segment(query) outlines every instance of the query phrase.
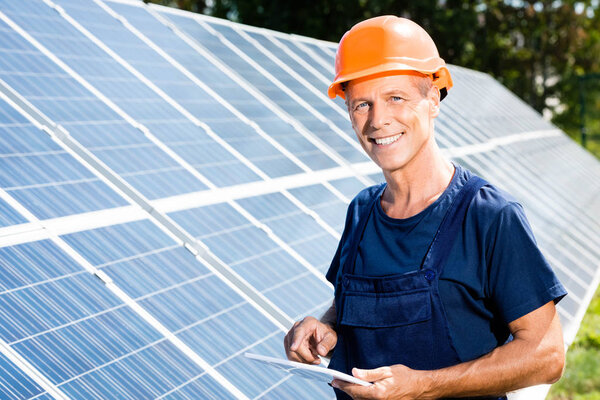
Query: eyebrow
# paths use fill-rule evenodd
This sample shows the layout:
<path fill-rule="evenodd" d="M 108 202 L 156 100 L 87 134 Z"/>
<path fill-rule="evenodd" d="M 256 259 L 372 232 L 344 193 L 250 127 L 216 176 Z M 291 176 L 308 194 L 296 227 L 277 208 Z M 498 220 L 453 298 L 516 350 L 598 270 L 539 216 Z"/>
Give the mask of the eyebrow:
<path fill-rule="evenodd" d="M 397 87 L 393 87 L 382 91 L 383 96 L 384 95 L 387 95 L 396 93 L 400 94 L 404 96 L 409 96 L 409 93 L 405 90 Z"/>

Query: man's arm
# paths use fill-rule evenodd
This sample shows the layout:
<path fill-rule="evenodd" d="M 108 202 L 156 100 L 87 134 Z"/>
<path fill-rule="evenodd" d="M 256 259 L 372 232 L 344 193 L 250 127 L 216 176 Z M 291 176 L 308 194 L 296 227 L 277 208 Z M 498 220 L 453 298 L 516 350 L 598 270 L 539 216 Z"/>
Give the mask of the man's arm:
<path fill-rule="evenodd" d="M 296 322 L 286 335 L 284 339 L 284 346 L 288 359 L 295 361 L 311 364 L 319 364 L 320 360 L 319 356 L 327 356 L 333 349 L 337 341 L 337 334 L 335 330 L 336 313 L 334 301 L 330 307 L 319 320 L 309 316 L 300 321 Z"/>
<path fill-rule="evenodd" d="M 353 375 L 361 379 L 374 382 L 372 386 L 364 387 L 336 380 L 332 384 L 358 399 L 434 399 L 446 397 L 457 397 L 491 395 L 499 395 L 521 388 L 538 384 L 556 382 L 562 374 L 565 360 L 564 345 L 559 318 L 553 300 L 543 306 L 510 323 L 509 327 L 514 339 L 510 342 L 477 359 L 450 367 L 432 371 L 418 371 L 399 365 L 368 370 L 353 369 Z"/>

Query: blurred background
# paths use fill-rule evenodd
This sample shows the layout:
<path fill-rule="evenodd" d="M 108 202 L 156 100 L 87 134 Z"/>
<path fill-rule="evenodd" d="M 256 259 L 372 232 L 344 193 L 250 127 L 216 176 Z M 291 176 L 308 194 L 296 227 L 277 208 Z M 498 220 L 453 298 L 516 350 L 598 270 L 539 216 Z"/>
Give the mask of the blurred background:
<path fill-rule="evenodd" d="M 400 0 L 323 0 L 319 1 L 285 0 L 154 0 L 150 2 L 227 19 L 245 24 L 337 42 L 348 28 L 364 19 L 379 15 L 391 14 L 410 18 L 425 28 L 434 39 L 442 58 L 449 63 L 489 73 L 590 152 L 600 159 L 600 0 L 583 1 L 435 0 L 410 1 Z M 562 380 L 552 386 L 548 399 L 600 400 L 600 291 L 597 291 L 584 319 L 577 337 L 568 352 L 567 369 Z"/>

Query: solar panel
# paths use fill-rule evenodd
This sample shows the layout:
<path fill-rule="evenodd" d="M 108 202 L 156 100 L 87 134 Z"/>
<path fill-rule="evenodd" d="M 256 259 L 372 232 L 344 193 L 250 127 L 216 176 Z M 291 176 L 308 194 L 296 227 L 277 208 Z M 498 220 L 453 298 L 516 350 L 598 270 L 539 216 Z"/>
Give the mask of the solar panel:
<path fill-rule="evenodd" d="M 224 63 L 230 66 L 250 84 L 259 90 L 269 99 L 277 104 L 284 111 L 295 119 L 300 125 L 325 143 L 348 162 L 366 161 L 366 156 L 360 152 L 358 145 L 352 141 L 350 135 L 342 131 L 327 120 L 315 107 L 316 103 L 308 103 L 307 100 L 312 101 L 313 93 L 306 90 L 299 84 L 294 82 L 294 78 L 280 68 L 229 27 L 221 24 L 201 25 L 196 21 L 186 16 L 169 15 L 166 17 L 174 22 L 187 34 L 201 41 L 202 46 L 211 51 Z M 306 100 L 302 97 L 295 95 L 296 90 L 312 98 Z M 255 61 L 260 59 L 260 65 Z"/>
<path fill-rule="evenodd" d="M 330 101 L 324 92 L 333 74 L 335 44 L 242 25 L 131 0 L 25 0 L 21 2 L 0 1 L 0 397 L 23 399 L 103 398 L 222 399 L 334 398 L 329 386 L 259 367 L 242 356 L 245 351 L 283 357 L 282 337 L 293 321 L 307 315 L 317 315 L 330 306 L 333 290 L 324 276 L 344 226 L 346 205 L 362 188 L 385 179 L 356 142 L 342 100 Z M 437 139 L 446 155 L 512 193 L 524 205 L 540 246 L 570 293 L 558 306 L 568 344 L 573 338 L 600 277 L 600 218 L 595 200 L 600 190 L 600 164 L 488 75 L 450 65 L 455 84 L 436 123 Z"/>
<path fill-rule="evenodd" d="M 112 293 L 96 278 L 87 272 L 53 242 L 46 240 L 5 247 L 0 250 L 4 274 L 10 278 L 2 280 L 0 298 L 2 305 L 0 339 L 34 366 L 62 393 L 73 398 L 91 398 L 154 397 L 203 371 Z M 32 385 L 29 379 L 22 379 L 23 384 Z"/>
<path fill-rule="evenodd" d="M 247 126 L 256 126 L 257 131 L 272 140 L 310 169 L 320 169 L 336 166 L 335 162 L 316 147 L 314 143 L 298 132 L 294 126 L 267 105 L 263 104 L 263 100 L 252 91 L 237 82 L 231 71 L 217 67 L 204 53 L 199 53 L 194 47 L 194 42 L 181 37 L 154 18 L 144 8 L 128 5 L 111 3 L 110 7 L 124 16 L 137 30 L 167 53 L 169 57 L 189 75 L 214 92 L 213 97 L 218 98 L 220 102 L 226 102 L 229 107 L 234 107 L 241 115 L 228 123 L 237 130 L 246 127 L 243 141 L 238 141 L 242 147 L 248 144 L 249 138 L 258 134 L 249 135 Z M 180 85 L 186 85 L 185 81 L 175 84 L 172 77 L 163 90 L 184 92 Z M 189 101 L 198 102 L 198 85 L 193 85 L 188 91 Z M 262 145 L 263 151 L 268 148 L 263 140 Z M 265 160 L 265 165 L 269 165 L 270 157 Z M 161 65 L 161 70 L 169 69 Z M 253 122 L 246 122 L 249 118 Z M 211 122 L 210 117 L 206 123 Z"/>
<path fill-rule="evenodd" d="M 93 211 L 125 205 L 127 203 L 101 180 L 86 169 L 70 154 L 43 132 L 9 106 L 5 101 L 0 100 L 1 107 L 0 112 L 0 186 L 7 194 L 27 207 L 39 218 L 49 218 Z M 3 211 L 0 220 L 5 225 L 27 222 L 20 216 L 5 201 L 0 201 L 0 207 Z"/>

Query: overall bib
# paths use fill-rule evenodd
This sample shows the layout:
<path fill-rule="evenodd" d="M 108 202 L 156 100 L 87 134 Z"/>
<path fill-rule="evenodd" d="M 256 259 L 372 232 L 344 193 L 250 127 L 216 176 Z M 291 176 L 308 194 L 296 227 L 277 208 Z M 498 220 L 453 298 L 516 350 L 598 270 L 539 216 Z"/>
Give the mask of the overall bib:
<path fill-rule="evenodd" d="M 487 182 L 473 175 L 458 192 L 448 209 L 435 235 L 422 264 L 418 270 L 402 274 L 372 277 L 353 274 L 358 246 L 370 213 L 383 192 L 385 185 L 378 189 L 360 217 L 355 229 L 349 238 L 349 254 L 342 266 L 342 272 L 336 283 L 336 305 L 338 340 L 329 367 L 350 374 L 353 367 L 369 369 L 400 364 L 419 370 L 434 370 L 457 364 L 461 361 L 451 339 L 447 320 L 438 289 L 438 281 L 455 239 L 460 234 L 468 206 L 477 192 Z M 336 389 L 337 399 L 351 399 L 345 393 Z M 490 396 L 476 399 L 507 399 Z"/>

